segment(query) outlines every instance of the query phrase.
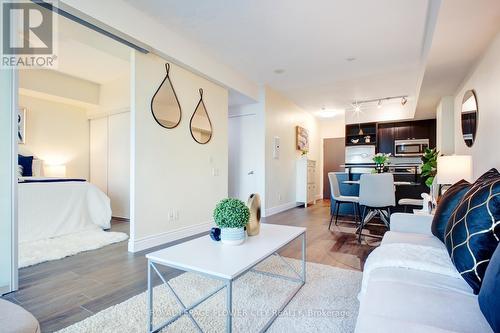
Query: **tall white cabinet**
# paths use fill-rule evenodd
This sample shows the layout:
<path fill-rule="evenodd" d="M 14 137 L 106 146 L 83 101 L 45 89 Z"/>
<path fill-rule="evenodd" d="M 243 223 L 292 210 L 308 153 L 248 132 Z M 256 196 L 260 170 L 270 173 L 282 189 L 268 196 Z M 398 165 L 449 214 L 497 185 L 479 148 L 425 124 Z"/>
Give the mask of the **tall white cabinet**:
<path fill-rule="evenodd" d="M 296 180 L 296 201 L 299 203 L 303 203 L 307 207 L 311 203 L 316 203 L 317 184 L 316 183 L 316 161 L 304 158 L 300 158 L 297 162 L 296 171 L 297 169 Z"/>
<path fill-rule="evenodd" d="M 90 120 L 90 182 L 97 186 L 110 197 L 112 213 L 113 217 L 130 218 L 130 113 L 126 112 Z"/>

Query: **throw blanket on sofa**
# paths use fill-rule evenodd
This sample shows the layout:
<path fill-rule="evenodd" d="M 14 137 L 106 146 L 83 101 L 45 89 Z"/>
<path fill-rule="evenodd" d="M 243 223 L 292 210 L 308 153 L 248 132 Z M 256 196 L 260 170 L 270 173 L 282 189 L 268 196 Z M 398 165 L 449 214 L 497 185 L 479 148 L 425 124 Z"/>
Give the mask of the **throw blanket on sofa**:
<path fill-rule="evenodd" d="M 366 291 L 371 272 L 379 268 L 397 267 L 418 270 L 423 270 L 432 273 L 440 274 L 461 279 L 460 275 L 452 263 L 446 250 L 433 247 L 410 244 L 398 243 L 381 245 L 373 251 L 368 258 L 365 264 L 363 272 L 362 287 L 358 298 L 361 299 Z"/>

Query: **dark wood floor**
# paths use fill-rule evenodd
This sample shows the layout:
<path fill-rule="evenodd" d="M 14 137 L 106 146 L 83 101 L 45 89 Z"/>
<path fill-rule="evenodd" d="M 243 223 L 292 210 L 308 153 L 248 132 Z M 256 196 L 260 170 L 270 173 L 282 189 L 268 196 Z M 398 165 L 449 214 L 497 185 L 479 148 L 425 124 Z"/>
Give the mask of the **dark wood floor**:
<path fill-rule="evenodd" d="M 121 242 L 94 251 L 90 251 L 66 258 L 21 269 L 19 273 L 19 290 L 3 297 L 22 306 L 32 313 L 40 321 L 42 332 L 50 332 L 66 327 L 106 308 L 123 301 L 146 290 L 146 273 L 147 263 L 143 252 L 132 254 L 127 252 L 127 242 Z M 378 239 L 367 237 L 358 245 L 353 226 L 347 216 L 342 219 L 338 226 L 332 226 L 332 230 L 328 232 L 329 214 L 329 201 L 322 201 L 308 208 L 297 208 L 266 218 L 264 222 L 278 224 L 302 226 L 307 227 L 307 261 L 325 264 L 348 269 L 361 270 L 368 255 L 378 244 Z M 284 256 L 300 258 L 301 252 L 300 244 L 296 243 L 281 252 Z M 128 223 L 113 220 L 112 231 L 128 232 Z M 163 269 L 164 277 L 173 277 L 183 273 L 173 269 Z M 381 235 L 384 228 L 372 226 L 365 232 L 368 234 Z"/>

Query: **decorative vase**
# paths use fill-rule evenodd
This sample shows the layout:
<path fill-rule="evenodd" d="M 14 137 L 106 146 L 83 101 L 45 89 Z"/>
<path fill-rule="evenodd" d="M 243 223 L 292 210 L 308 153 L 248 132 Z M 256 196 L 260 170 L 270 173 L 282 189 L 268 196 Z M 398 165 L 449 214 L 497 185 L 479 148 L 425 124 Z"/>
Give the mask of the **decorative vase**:
<path fill-rule="evenodd" d="M 250 216 L 249 221 L 246 227 L 248 236 L 254 236 L 259 234 L 260 228 L 261 209 L 261 205 L 260 196 L 254 193 L 255 194 L 251 194 L 248 200 L 247 205 L 250 211 Z"/>
<path fill-rule="evenodd" d="M 384 172 L 385 164 L 381 163 L 376 163 L 375 170 L 376 168 L 377 173 L 382 173 Z"/>
<path fill-rule="evenodd" d="M 244 228 L 221 228 L 221 241 L 223 244 L 232 245 L 238 245 L 242 244 L 245 240 L 245 232 Z"/>

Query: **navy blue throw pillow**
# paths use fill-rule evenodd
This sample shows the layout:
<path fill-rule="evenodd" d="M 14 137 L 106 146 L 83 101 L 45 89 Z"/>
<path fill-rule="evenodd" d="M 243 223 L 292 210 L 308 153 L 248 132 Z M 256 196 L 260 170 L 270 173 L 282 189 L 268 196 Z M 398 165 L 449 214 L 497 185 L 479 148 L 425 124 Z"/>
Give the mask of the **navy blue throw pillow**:
<path fill-rule="evenodd" d="M 494 332 L 500 332 L 500 246 L 497 246 L 497 248 L 492 256 L 485 273 L 482 285 L 480 290 L 478 299 L 480 308 L 483 314 L 487 320 Z"/>
<path fill-rule="evenodd" d="M 500 236 L 500 175 L 496 169 L 491 169 L 476 181 L 462 199 L 450 217 L 445 232 L 445 243 L 451 259 L 460 274 L 472 288 L 475 294 L 479 292 L 484 275 L 489 262 L 499 242 Z"/>
<path fill-rule="evenodd" d="M 18 154 L 18 165 L 20 165 L 23 167 L 23 171 L 22 175 L 25 177 L 31 177 L 32 175 L 32 170 L 33 156 L 25 156 Z"/>
<path fill-rule="evenodd" d="M 435 212 L 432 223 L 431 228 L 432 234 L 438 238 L 444 243 L 444 237 L 447 224 L 450 217 L 458 204 L 472 185 L 468 181 L 462 180 L 453 185 L 445 192 L 440 200 Z"/>

